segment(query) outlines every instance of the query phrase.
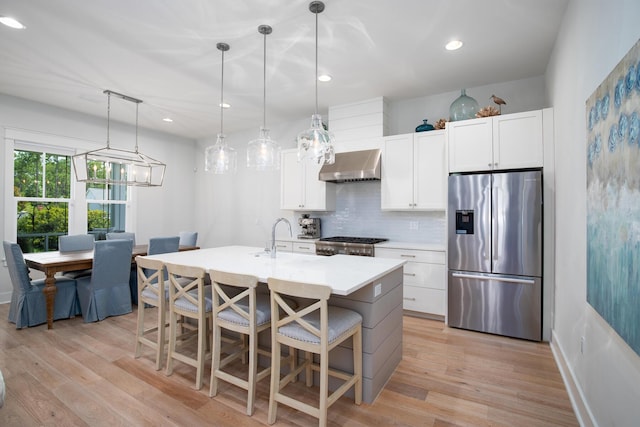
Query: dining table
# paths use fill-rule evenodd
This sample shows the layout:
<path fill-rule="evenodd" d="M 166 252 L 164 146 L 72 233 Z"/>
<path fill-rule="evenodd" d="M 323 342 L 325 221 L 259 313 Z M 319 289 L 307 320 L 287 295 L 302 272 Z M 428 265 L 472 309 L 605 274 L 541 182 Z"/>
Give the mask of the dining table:
<path fill-rule="evenodd" d="M 32 253 L 24 253 L 23 256 L 26 264 L 29 268 L 43 272 L 45 275 L 45 284 L 43 291 L 46 300 L 47 320 L 47 325 L 48 329 L 53 329 L 53 313 L 56 290 L 56 273 L 70 271 L 78 271 L 92 268 L 94 252 L 93 250 L 87 250 L 83 251 L 73 251 L 65 252 L 55 251 Z M 135 263 L 135 257 L 141 255 L 147 255 L 148 249 L 148 244 L 135 245 L 132 250 L 132 263 Z M 185 251 L 199 249 L 197 246 L 184 246 L 180 245 L 179 251 Z"/>
<path fill-rule="evenodd" d="M 315 285 L 328 286 L 332 289 L 329 304 L 357 311 L 362 317 L 362 341 L 363 391 L 362 400 L 366 403 L 372 403 L 385 385 L 402 359 L 403 272 L 404 260 L 374 257 L 342 255 L 324 256 L 286 252 L 271 253 L 260 247 L 233 245 L 191 251 L 149 255 L 144 257 L 168 263 L 238 274 L 254 275 L 262 285 L 261 292 L 265 289 L 270 278 L 274 278 Z M 329 359 L 329 367 L 351 372 L 353 368 L 353 353 L 347 346 L 338 346 L 332 350 Z M 270 347 L 271 340 L 265 340 L 264 347 Z M 338 384 L 330 384 L 330 390 Z"/>

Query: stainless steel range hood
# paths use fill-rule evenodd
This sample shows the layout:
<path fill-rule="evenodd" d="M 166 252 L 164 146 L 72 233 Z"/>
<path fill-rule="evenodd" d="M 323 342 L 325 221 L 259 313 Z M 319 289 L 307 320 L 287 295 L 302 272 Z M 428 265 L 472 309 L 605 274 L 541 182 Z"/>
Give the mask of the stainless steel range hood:
<path fill-rule="evenodd" d="M 319 177 L 320 181 L 335 182 L 365 181 L 368 180 L 380 180 L 381 176 L 381 168 L 380 164 L 381 150 L 379 149 L 368 150 L 338 153 L 335 154 L 335 163 L 323 165 L 319 173 Z"/>

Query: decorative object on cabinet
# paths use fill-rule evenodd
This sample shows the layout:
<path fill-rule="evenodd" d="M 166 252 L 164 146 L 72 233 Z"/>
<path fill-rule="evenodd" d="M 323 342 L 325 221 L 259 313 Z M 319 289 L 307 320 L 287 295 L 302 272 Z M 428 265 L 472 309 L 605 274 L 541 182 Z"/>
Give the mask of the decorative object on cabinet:
<path fill-rule="evenodd" d="M 466 94 L 466 89 L 462 89 L 460 97 L 453 101 L 450 107 L 450 121 L 456 121 L 470 119 L 475 117 L 475 113 L 478 111 L 479 107 L 478 102 L 473 98 L 467 95 Z"/>
<path fill-rule="evenodd" d="M 506 103 L 502 98 L 495 96 L 497 95 L 492 94 L 490 98 L 492 99 L 494 103 L 498 105 L 499 112 L 501 113 L 501 107 L 502 105 L 506 105 Z"/>
<path fill-rule="evenodd" d="M 447 119 L 441 118 L 435 123 L 434 128 L 437 130 L 441 130 L 446 128 Z"/>
<path fill-rule="evenodd" d="M 423 124 L 420 125 L 416 127 L 415 132 L 419 132 L 430 131 L 435 129 L 434 126 L 428 123 L 428 119 L 423 119 Z"/>
<path fill-rule="evenodd" d="M 206 148 L 205 153 L 205 172 L 212 172 L 216 174 L 223 174 L 229 172 L 235 172 L 237 167 L 237 153 L 235 149 L 229 147 L 225 139 L 223 128 L 223 112 L 225 107 L 224 100 L 224 53 L 230 49 L 229 43 L 219 43 L 215 46 L 222 52 L 221 69 L 221 87 L 220 110 L 220 133 L 217 134 L 217 139 L 215 144 Z"/>
<path fill-rule="evenodd" d="M 263 53 L 264 60 L 263 63 L 263 123 L 258 138 L 249 142 L 247 150 L 247 167 L 262 171 L 278 170 L 280 166 L 280 154 L 281 148 L 279 144 L 269 136 L 269 131 L 266 127 L 266 36 L 272 32 L 272 27 L 268 25 L 259 25 L 258 32 L 264 36 Z"/>
<path fill-rule="evenodd" d="M 485 106 L 487 107 L 483 107 L 475 114 L 476 118 L 489 117 L 497 115 L 501 114 L 500 113 L 499 109 L 496 108 L 491 106 Z"/>
<path fill-rule="evenodd" d="M 600 84 L 586 101 L 586 138 L 585 145 L 587 180 L 586 178 L 587 220 L 587 301 L 636 354 L 640 355 L 640 344 L 638 298 L 640 287 L 640 271 L 632 260 L 636 260 L 640 254 L 637 225 L 640 219 L 640 206 L 637 202 L 640 195 L 640 171 L 637 166 L 640 155 L 639 137 L 640 127 L 640 41 L 638 41 Z M 604 345 L 603 341 L 593 345 Z"/>
<path fill-rule="evenodd" d="M 324 11 L 325 6 L 323 2 L 319 1 L 312 1 L 309 5 L 309 10 L 315 14 L 315 73 L 314 77 L 315 83 L 315 113 L 312 115 L 310 128 L 297 135 L 298 156 L 298 160 L 309 159 L 321 164 L 333 164 L 335 161 L 335 151 L 333 137 L 323 126 L 321 115 L 318 112 L 318 14 Z"/>
<path fill-rule="evenodd" d="M 106 147 L 72 156 L 77 181 L 90 183 L 150 187 L 162 185 L 166 166 L 165 164 L 139 152 L 138 147 L 138 107 L 142 100 L 109 90 L 102 91 L 108 97 L 107 120 L 107 136 Z M 136 104 L 135 145 L 135 151 L 112 148 L 110 146 L 110 108 L 112 95 L 122 99 Z"/>

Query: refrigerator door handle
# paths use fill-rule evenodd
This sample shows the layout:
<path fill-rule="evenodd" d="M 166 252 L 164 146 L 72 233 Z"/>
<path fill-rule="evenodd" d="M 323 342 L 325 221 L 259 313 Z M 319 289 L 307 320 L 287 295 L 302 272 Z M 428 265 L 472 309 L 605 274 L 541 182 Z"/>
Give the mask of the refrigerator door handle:
<path fill-rule="evenodd" d="M 531 285 L 535 284 L 535 280 L 529 279 L 508 278 L 504 278 L 493 276 L 488 276 L 471 274 L 461 273 L 452 273 L 453 278 L 454 277 L 484 280 L 493 280 L 503 282 L 523 284 L 531 284 Z"/>
<path fill-rule="evenodd" d="M 496 186 L 492 188 L 492 261 L 497 262 L 499 259 L 499 225 L 498 214 L 500 206 L 499 205 L 499 199 L 500 187 Z"/>
<path fill-rule="evenodd" d="M 483 224 L 488 224 L 493 225 L 493 217 L 492 213 L 490 209 L 482 209 L 483 213 L 485 214 L 485 218 L 483 218 Z M 493 249 L 491 241 L 489 249 L 488 251 L 483 245 L 483 251 L 485 259 L 489 262 L 489 268 L 491 268 L 491 260 Z M 492 200 L 492 189 L 489 187 L 485 187 L 483 190 L 485 196 L 485 200 Z"/>

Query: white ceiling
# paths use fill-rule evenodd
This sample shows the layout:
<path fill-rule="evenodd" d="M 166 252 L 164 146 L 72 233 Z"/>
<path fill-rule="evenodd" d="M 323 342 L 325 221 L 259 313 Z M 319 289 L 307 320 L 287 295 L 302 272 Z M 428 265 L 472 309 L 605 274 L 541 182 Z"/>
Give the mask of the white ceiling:
<path fill-rule="evenodd" d="M 314 112 L 315 16 L 308 9 L 309 0 L 3 0 L 0 4 L 0 15 L 12 16 L 28 27 L 22 31 L 0 25 L 0 92 L 106 118 L 107 97 L 102 93 L 105 88 L 144 100 L 140 107 L 140 126 L 191 138 L 207 137 L 220 132 L 220 98 L 221 52 L 215 48 L 218 42 L 230 43 L 231 49 L 225 53 L 224 99 L 233 107 L 224 111 L 224 132 L 257 127 L 262 123 L 263 69 L 263 37 L 256 29 L 261 23 L 273 26 L 273 33 L 267 37 L 267 124 L 308 117 Z M 334 79 L 318 86 L 320 112 L 337 105 L 383 96 L 392 101 L 442 93 L 458 89 L 543 75 L 568 0 L 325 0 L 326 10 L 319 15 L 319 73 L 329 73 Z M 133 123 L 135 119 L 133 104 L 112 98 L 112 119 Z M 444 44 L 455 37 L 466 43 L 456 52 L 445 51 Z M 173 123 L 162 122 L 163 117 L 172 117 Z"/>

